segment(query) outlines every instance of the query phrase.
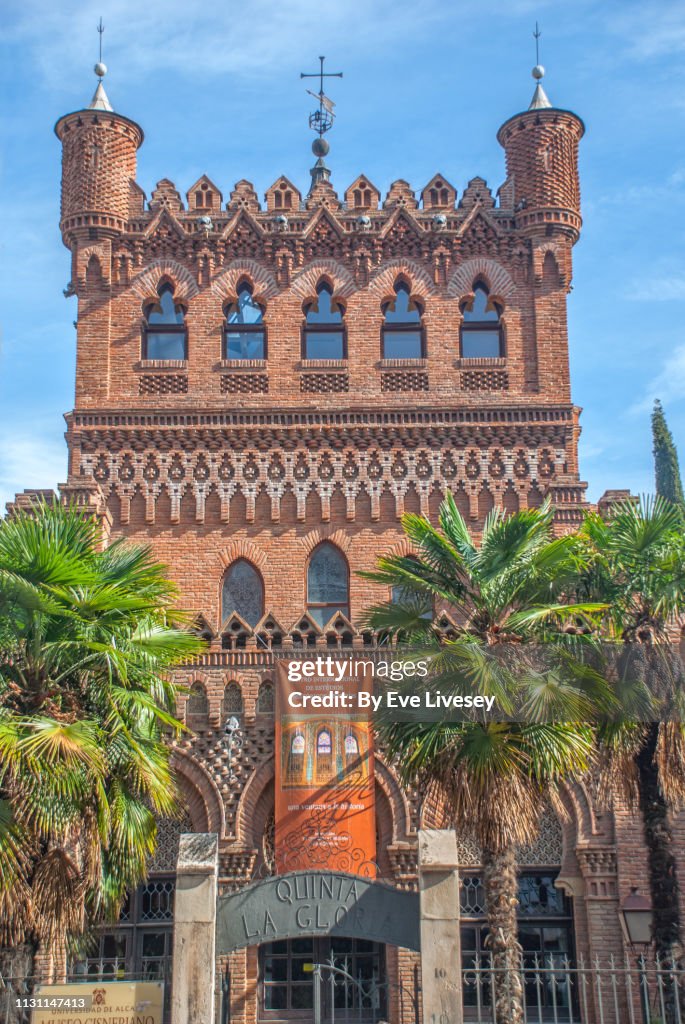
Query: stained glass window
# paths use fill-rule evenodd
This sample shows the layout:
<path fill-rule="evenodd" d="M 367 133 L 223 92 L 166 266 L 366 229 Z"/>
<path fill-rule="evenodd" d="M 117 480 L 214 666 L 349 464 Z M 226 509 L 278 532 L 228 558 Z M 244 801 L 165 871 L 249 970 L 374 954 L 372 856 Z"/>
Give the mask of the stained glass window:
<path fill-rule="evenodd" d="M 324 626 L 335 612 L 341 612 L 349 619 L 349 574 L 346 560 L 341 551 L 333 543 L 325 542 L 317 547 L 313 553 L 309 564 L 307 582 L 308 593 L 307 604 L 309 614 L 320 626 Z"/>
<path fill-rule="evenodd" d="M 332 751 L 332 743 L 330 731 L 324 729 L 319 732 L 317 739 L 317 754 L 322 755 L 330 755 Z"/>
<path fill-rule="evenodd" d="M 224 621 L 235 612 L 249 625 L 254 628 L 264 614 L 264 596 L 263 583 L 260 575 L 251 563 L 244 559 L 240 559 L 231 565 L 224 579 L 222 594 L 222 617 Z"/>
<path fill-rule="evenodd" d="M 204 715 L 208 714 L 209 708 L 207 695 L 203 685 L 197 681 L 191 687 L 187 703 L 187 713 Z"/>
<path fill-rule="evenodd" d="M 223 716 L 227 717 L 231 715 L 240 715 L 243 711 L 243 704 L 242 691 L 240 685 L 236 682 L 230 682 L 225 686 L 222 708 Z"/>
<path fill-rule="evenodd" d="M 261 683 L 258 693 L 256 710 L 260 713 L 270 714 L 274 712 L 274 691 L 272 683 L 267 680 Z"/>
<path fill-rule="evenodd" d="M 359 754 L 359 746 L 357 738 L 351 733 L 350 733 L 345 737 L 344 746 L 346 756 L 355 756 Z"/>

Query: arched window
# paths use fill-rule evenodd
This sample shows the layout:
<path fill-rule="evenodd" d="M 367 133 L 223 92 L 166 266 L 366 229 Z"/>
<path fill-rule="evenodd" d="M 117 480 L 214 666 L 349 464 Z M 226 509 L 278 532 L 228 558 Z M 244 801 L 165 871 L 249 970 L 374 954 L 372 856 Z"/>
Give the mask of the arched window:
<path fill-rule="evenodd" d="M 186 708 L 187 714 L 196 715 L 207 715 L 209 711 L 209 707 L 207 695 L 204 687 L 201 682 L 196 682 L 191 685 Z"/>
<path fill-rule="evenodd" d="M 474 299 L 463 309 L 463 322 L 461 330 L 461 354 L 463 358 L 499 358 L 503 353 L 502 339 L 502 331 L 500 319 L 501 311 L 490 299 L 488 290 L 483 282 L 475 282 L 474 287 Z"/>
<path fill-rule="evenodd" d="M 391 587 L 391 603 L 396 604 L 402 604 L 409 607 L 411 610 L 416 612 L 421 619 L 428 621 L 432 621 L 434 617 L 434 605 L 431 596 L 421 594 L 414 591 L 409 587 L 400 584 Z M 419 559 L 412 555 L 408 555 L 408 562 L 418 564 Z"/>
<path fill-rule="evenodd" d="M 262 579 L 260 575 L 251 563 L 244 559 L 239 559 L 230 566 L 224 578 L 222 593 L 222 621 L 226 620 L 234 611 L 250 626 L 254 628 L 264 614 L 264 591 Z"/>
<path fill-rule="evenodd" d="M 297 726 L 291 736 L 286 769 L 287 779 L 290 785 L 303 785 L 305 781 L 304 771 L 305 769 L 305 760 L 306 742 L 304 733 L 301 727 Z"/>
<path fill-rule="evenodd" d="M 324 728 L 320 730 L 317 736 L 317 756 L 330 756 L 332 753 L 332 739 L 330 731 Z"/>
<path fill-rule="evenodd" d="M 413 592 L 401 585 L 392 587 L 391 592 L 391 602 L 394 604 L 401 604 L 408 605 L 417 610 L 419 618 L 432 622 L 434 615 L 430 598 Z"/>
<path fill-rule="evenodd" d="M 357 738 L 351 730 L 345 737 L 344 742 L 344 749 L 346 761 L 357 759 L 359 756 L 359 743 Z"/>
<path fill-rule="evenodd" d="M 346 340 L 343 322 L 343 308 L 333 300 L 332 290 L 326 282 L 321 282 L 317 288 L 317 299 L 306 306 L 306 316 L 303 334 L 302 357 L 306 359 L 346 359 Z"/>
<path fill-rule="evenodd" d="M 243 283 L 239 288 L 236 302 L 229 304 L 226 308 L 225 341 L 224 358 L 228 360 L 266 359 L 266 334 L 263 322 L 263 308 L 254 300 L 252 287 L 247 283 Z"/>
<path fill-rule="evenodd" d="M 232 715 L 240 715 L 244 712 L 241 686 L 236 682 L 232 681 L 227 684 L 224 690 L 224 695 L 222 705 L 222 713 L 223 717 L 228 717 Z"/>
<path fill-rule="evenodd" d="M 174 303 L 174 290 L 171 284 L 165 283 L 158 289 L 159 301 L 147 307 L 145 314 L 147 320 L 144 335 L 144 348 L 143 359 L 183 360 L 187 358 L 187 338 L 183 307 Z"/>
<path fill-rule="evenodd" d="M 307 577 L 307 609 L 310 615 L 320 626 L 324 626 L 335 612 L 340 612 L 349 619 L 349 575 L 347 562 L 341 551 L 332 543 L 324 542 L 315 549 L 310 560 Z"/>
<path fill-rule="evenodd" d="M 387 359 L 394 358 L 422 358 L 424 354 L 424 334 L 421 322 L 421 312 L 416 303 L 411 300 L 409 287 L 401 280 L 394 287 L 396 298 L 384 306 L 384 321 L 382 329 L 382 357 Z"/>
<path fill-rule="evenodd" d="M 257 713 L 273 714 L 274 710 L 274 692 L 273 685 L 268 679 L 260 684 L 256 706 Z"/>

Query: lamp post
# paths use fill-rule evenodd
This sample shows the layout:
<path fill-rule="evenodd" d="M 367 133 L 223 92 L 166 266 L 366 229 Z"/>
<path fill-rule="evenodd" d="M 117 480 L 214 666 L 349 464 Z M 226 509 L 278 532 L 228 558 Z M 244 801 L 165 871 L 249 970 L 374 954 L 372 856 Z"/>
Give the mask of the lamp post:
<path fill-rule="evenodd" d="M 224 732 L 229 753 L 229 772 L 228 779 L 232 782 L 235 778 L 235 774 L 233 764 L 234 758 L 241 749 L 243 745 L 243 738 L 240 726 L 240 720 L 233 714 L 224 725 Z"/>
<path fill-rule="evenodd" d="M 649 1024 L 650 1017 L 649 1000 L 649 990 L 646 970 L 645 955 L 646 950 L 652 941 L 653 919 L 652 905 L 650 900 L 639 892 L 637 887 L 632 887 L 630 893 L 621 904 L 619 917 L 625 941 L 633 950 L 642 949 L 637 956 L 637 964 L 639 971 L 642 1014 L 645 1024 Z"/>

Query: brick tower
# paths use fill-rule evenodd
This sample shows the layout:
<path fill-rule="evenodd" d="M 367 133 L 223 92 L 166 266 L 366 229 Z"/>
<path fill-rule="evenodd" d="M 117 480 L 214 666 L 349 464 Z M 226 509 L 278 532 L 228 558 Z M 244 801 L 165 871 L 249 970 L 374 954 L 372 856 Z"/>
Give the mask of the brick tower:
<path fill-rule="evenodd" d="M 438 172 L 417 196 L 406 180 L 395 180 L 384 195 L 363 173 L 339 196 L 331 182 L 322 145 L 306 196 L 287 177 L 277 177 L 261 204 L 252 183 L 241 178 L 226 197 L 206 175 L 190 186 L 184 198 L 169 179 L 159 181 L 148 200 L 135 179 L 141 128 L 112 110 L 101 84 L 89 108 L 60 118 L 55 129 L 63 147 L 62 233 L 72 256 L 72 287 L 78 298 L 76 402 L 68 420 L 69 494 L 91 504 L 105 519 L 111 536 L 149 543 L 168 566 L 210 647 L 202 662 L 182 674 L 189 691 L 179 712 L 193 732 L 180 740 L 173 755 L 188 809 L 183 828 L 219 833 L 222 886 L 242 887 L 273 864 L 273 653 L 275 649 L 373 647 L 377 638 L 357 626 L 362 609 L 390 595 L 355 574 L 373 567 L 379 553 L 410 551 L 399 520 L 405 510 L 434 516 L 447 489 L 476 531 L 493 507 L 511 511 L 552 498 L 560 532 L 579 522 L 585 499 L 577 462 L 578 414 L 570 394 L 566 306 L 580 221 L 577 151 L 584 125 L 575 114 L 553 108 L 539 84 L 529 109 L 507 120 L 496 136 L 506 152 L 507 178 L 494 197 L 485 180 L 475 176 L 460 193 Z M 535 869 L 577 947 L 592 951 L 590 914 L 577 903 L 575 920 L 552 880 L 615 871 L 604 833 L 578 795 L 565 830 L 550 813 L 539 846 L 525 854 L 523 868 Z M 420 808 L 379 755 L 376 770 L 379 870 L 396 885 L 410 888 L 416 881 L 416 828 L 441 825 L 440 808 Z M 252 1023 L 265 1013 L 261 952 L 252 946 L 231 956 L 233 1020 Z M 164 822 L 154 884 L 172 884 L 174 826 Z M 369 951 L 392 979 L 407 978 L 414 962 L 406 950 Z M 241 724 L 239 745 L 226 744 L 225 723 L 231 715 Z M 464 837 L 460 847 L 463 865 L 478 865 L 478 854 Z M 574 850 L 582 842 L 601 849 L 596 858 L 583 860 Z M 440 625 L 450 629 L 449 614 L 438 612 Z"/>

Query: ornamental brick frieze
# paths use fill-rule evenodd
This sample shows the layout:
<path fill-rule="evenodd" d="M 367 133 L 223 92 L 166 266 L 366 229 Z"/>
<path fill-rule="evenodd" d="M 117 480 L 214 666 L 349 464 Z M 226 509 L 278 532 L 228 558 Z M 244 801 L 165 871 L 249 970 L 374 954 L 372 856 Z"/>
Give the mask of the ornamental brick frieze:
<path fill-rule="evenodd" d="M 80 473 L 97 481 L 105 492 L 119 496 L 121 523 L 128 522 L 131 501 L 138 492 L 144 498 L 146 522 L 156 522 L 158 500 L 163 492 L 168 496 L 168 514 L 170 523 L 181 522 L 181 502 L 188 497 L 194 502 L 196 522 L 205 522 L 207 497 L 215 493 L 219 498 L 221 523 L 231 521 L 231 505 L 238 494 L 244 501 L 246 522 L 254 521 L 257 498 L 268 496 L 271 522 L 280 522 L 281 502 L 288 493 L 295 498 L 297 521 L 305 521 L 309 496 L 318 497 L 322 522 L 330 521 L 333 496 L 343 499 L 347 521 L 355 521 L 357 499 L 364 494 L 370 499 L 371 519 L 380 519 L 382 496 L 391 494 L 396 517 L 403 515 L 408 495 L 417 496 L 422 514 L 428 514 L 431 493 L 454 491 L 466 515 L 474 519 L 481 516 L 480 492 L 489 492 L 493 505 L 513 509 L 529 504 L 531 488 L 542 494 L 558 475 L 564 475 L 567 456 L 565 446 L 537 448 L 523 446 L 519 435 L 514 445 L 488 448 L 482 446 L 403 449 L 348 448 L 342 451 L 331 448 L 259 451 L 254 449 L 147 451 L 106 448 L 81 452 Z"/>
<path fill-rule="evenodd" d="M 305 447 L 309 452 L 333 451 L 339 454 L 351 449 L 363 454 L 375 449 L 388 452 L 398 448 L 410 452 L 423 448 L 460 450 L 470 448 L 541 449 L 572 450 L 575 435 L 570 410 L 551 410 L 537 418 L 533 410 L 503 410 L 488 422 L 483 409 L 473 411 L 474 415 L 423 413 L 364 415 L 350 414 L 303 416 L 295 413 L 278 416 L 245 415 L 227 416 L 164 415 L 94 416 L 75 414 L 70 419 L 68 438 L 71 449 L 78 451 L 80 460 L 94 470 L 98 463 L 97 480 L 106 481 L 113 477 L 108 467 L 108 456 L 139 456 L 150 451 L 160 458 L 184 455 L 240 453 L 294 453 Z"/>
<path fill-rule="evenodd" d="M 271 272 L 281 287 L 288 287 L 293 276 L 311 263 L 321 259 L 335 259 L 349 268 L 356 286 L 364 286 L 382 264 L 401 257 L 421 261 L 434 284 L 445 286 L 455 267 L 466 260 L 481 257 L 503 261 L 522 281 L 529 276 L 532 266 L 531 242 L 515 230 L 513 219 L 478 196 L 465 207 L 436 214 L 431 206 L 419 211 L 406 200 L 372 212 L 340 209 L 340 203 L 310 204 L 310 209 L 275 213 L 256 210 L 253 203 L 224 211 L 212 209 L 199 222 L 195 210 L 184 211 L 170 195 L 178 196 L 171 182 L 165 182 L 148 212 L 129 222 L 119 236 L 112 255 L 113 283 L 126 286 L 146 269 L 151 261 L 171 260 L 191 269 L 198 286 L 211 284 L 231 263 L 243 259 L 256 261 Z"/>
<path fill-rule="evenodd" d="M 532 425 L 517 429 L 503 426 L 454 428 L 440 430 L 388 428 L 384 430 L 370 428 L 358 430 L 340 428 L 315 430 L 305 429 L 264 431 L 257 429 L 240 429 L 232 431 L 178 431 L 100 430 L 71 434 L 71 441 L 85 453 L 98 451 L 103 448 L 112 452 L 127 450 L 138 453 L 153 450 L 159 452 L 183 451 L 188 452 L 258 451 L 262 452 L 271 450 L 294 451 L 304 446 L 309 450 L 330 449 L 339 450 L 354 446 L 357 450 L 364 451 L 374 448 L 389 450 L 399 446 L 407 450 L 428 447 L 447 448 L 505 446 L 538 447 L 542 446 L 567 447 L 572 437 L 570 427 L 556 424 Z"/>

